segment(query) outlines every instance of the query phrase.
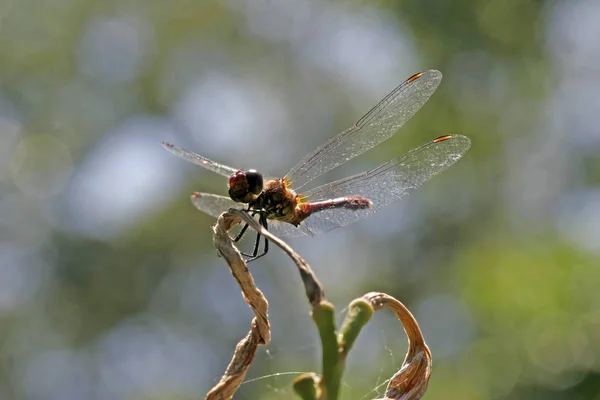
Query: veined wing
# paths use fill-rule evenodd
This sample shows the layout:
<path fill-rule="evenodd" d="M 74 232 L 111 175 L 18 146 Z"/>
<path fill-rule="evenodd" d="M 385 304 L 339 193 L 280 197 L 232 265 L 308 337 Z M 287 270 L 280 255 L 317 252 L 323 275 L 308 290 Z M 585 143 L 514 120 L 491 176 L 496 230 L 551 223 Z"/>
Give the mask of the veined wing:
<path fill-rule="evenodd" d="M 320 211 L 308 217 L 300 225 L 314 235 L 317 235 L 362 219 L 395 201 L 417 188 L 434 176 L 448 168 L 461 158 L 469 148 L 471 142 L 467 137 L 458 135 L 443 136 L 412 150 L 397 158 L 368 171 L 315 188 L 303 194 L 306 202 L 320 201 L 348 196 L 362 196 L 370 199 L 373 203 L 372 207 L 359 210 L 354 210 L 339 208 Z"/>
<path fill-rule="evenodd" d="M 162 145 L 169 151 L 185 160 L 195 164 L 209 170 L 224 176 L 230 177 L 238 171 L 237 169 L 215 162 L 207 158 L 195 153 L 179 147 L 167 142 L 163 142 Z"/>
<path fill-rule="evenodd" d="M 233 201 L 231 198 L 214 194 L 196 192 L 191 195 L 191 201 L 193 205 L 201 211 L 216 218 L 224 212 L 225 212 L 231 208 L 242 209 L 244 208 L 245 204 Z"/>
<path fill-rule="evenodd" d="M 216 218 L 224 212 L 228 211 L 230 208 L 243 209 L 246 205 L 242 203 L 235 202 L 231 198 L 214 194 L 197 192 L 191 195 L 192 204 L 201 211 Z M 285 236 L 289 237 L 310 235 L 310 233 L 306 231 L 296 227 L 291 224 L 284 222 L 272 220 L 268 220 L 268 230 L 276 236 Z"/>
<path fill-rule="evenodd" d="M 311 153 L 306 156 L 286 175 L 296 191 L 312 180 L 370 149 L 389 138 L 424 105 L 440 83 L 442 75 L 438 70 L 428 70 L 412 76 L 388 95 L 364 116 L 351 127 L 335 136 Z"/>

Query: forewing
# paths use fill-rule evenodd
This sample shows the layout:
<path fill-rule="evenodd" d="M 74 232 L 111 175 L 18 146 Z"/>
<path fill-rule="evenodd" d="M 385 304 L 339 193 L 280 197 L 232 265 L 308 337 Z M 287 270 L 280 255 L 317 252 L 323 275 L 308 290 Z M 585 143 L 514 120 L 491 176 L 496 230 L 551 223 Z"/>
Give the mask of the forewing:
<path fill-rule="evenodd" d="M 420 109 L 433 93 L 441 81 L 442 76 L 440 72 L 435 70 L 429 70 L 414 75 L 394 90 L 357 122 L 347 130 L 340 133 L 315 150 L 304 157 L 287 175 L 293 186 L 297 190 L 315 178 L 335 168 L 386 140 L 396 133 L 403 124 L 407 121 Z"/>
<path fill-rule="evenodd" d="M 169 151 L 185 160 L 195 164 L 209 170 L 224 176 L 230 177 L 238 171 L 237 169 L 215 162 L 207 158 L 195 153 L 179 147 L 167 142 L 163 142 L 162 145 Z"/>
<path fill-rule="evenodd" d="M 214 194 L 197 192 L 191 195 L 192 204 L 201 211 L 216 218 L 224 212 L 225 212 L 231 208 L 242 209 L 244 208 L 245 204 L 234 202 L 231 198 Z"/>
<path fill-rule="evenodd" d="M 434 176 L 448 168 L 461 158 L 470 146 L 470 140 L 466 137 L 458 135 L 448 135 L 437 139 L 410 151 L 397 158 L 368 171 L 318 187 L 303 194 L 307 202 L 320 201 L 348 196 L 364 196 L 373 202 L 372 207 L 360 210 L 353 210 L 341 208 L 325 210 L 315 213 L 302 222 L 301 226 L 312 234 L 317 235 L 362 219 L 395 201 L 417 188 Z"/>

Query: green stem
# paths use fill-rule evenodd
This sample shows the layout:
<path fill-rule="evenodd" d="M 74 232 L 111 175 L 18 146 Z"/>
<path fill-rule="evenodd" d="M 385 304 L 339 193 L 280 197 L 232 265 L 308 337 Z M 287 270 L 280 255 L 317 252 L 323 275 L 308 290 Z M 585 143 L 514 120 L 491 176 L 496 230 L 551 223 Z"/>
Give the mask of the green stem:
<path fill-rule="evenodd" d="M 320 386 L 322 390 L 321 399 L 334 400 L 338 400 L 342 371 L 343 373 L 343 364 L 340 368 L 337 336 L 334 309 L 333 304 L 323 301 L 313 309 L 312 317 L 318 328 L 322 344 L 323 354 L 322 362 L 323 374 L 320 382 Z"/>

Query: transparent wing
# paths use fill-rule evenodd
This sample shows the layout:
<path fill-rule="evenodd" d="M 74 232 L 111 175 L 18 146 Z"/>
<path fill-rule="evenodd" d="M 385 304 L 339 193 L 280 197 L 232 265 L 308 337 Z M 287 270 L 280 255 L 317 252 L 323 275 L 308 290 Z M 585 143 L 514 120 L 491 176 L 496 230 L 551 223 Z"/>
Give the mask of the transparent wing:
<path fill-rule="evenodd" d="M 192 204 L 201 211 L 216 218 L 221 214 L 231 208 L 242 209 L 244 208 L 245 204 L 234 202 L 231 198 L 214 194 L 194 192 L 191 197 Z"/>
<path fill-rule="evenodd" d="M 373 203 L 372 207 L 360 210 L 353 210 L 340 208 L 325 210 L 315 213 L 299 225 L 313 235 L 317 235 L 362 219 L 406 195 L 412 190 L 417 188 L 437 174 L 448 168 L 461 158 L 470 147 L 470 140 L 466 137 L 458 135 L 450 135 L 440 137 L 397 158 L 368 171 L 315 188 L 303 194 L 308 202 L 325 200 L 348 196 L 362 196 L 370 199 Z"/>
<path fill-rule="evenodd" d="M 191 197 L 192 204 L 201 211 L 216 218 L 222 213 L 230 209 L 231 208 L 242 209 L 247 205 L 235 202 L 228 197 L 207 193 L 194 193 Z M 269 220 L 268 223 L 268 230 L 276 236 L 285 236 L 289 237 L 298 236 L 310 236 L 311 233 L 303 229 L 294 226 L 288 223 L 279 221 Z"/>
<path fill-rule="evenodd" d="M 162 145 L 169 151 L 185 160 L 195 164 L 209 170 L 224 176 L 230 177 L 239 170 L 233 168 L 213 161 L 207 158 L 193 152 L 184 149 L 167 142 L 163 142 Z"/>
<path fill-rule="evenodd" d="M 293 225 L 286 222 L 272 220 L 268 219 L 268 230 L 276 236 L 281 237 L 288 237 L 309 236 L 313 236 L 313 234 L 302 226 L 296 227 Z"/>
<path fill-rule="evenodd" d="M 347 130 L 340 133 L 332 138 L 313 152 L 305 156 L 287 175 L 296 190 L 300 188 L 317 177 L 333 169 L 368 150 L 389 138 L 424 105 L 440 83 L 442 76 L 440 72 L 435 70 L 429 70 L 414 75 L 394 90 L 357 122 Z"/>

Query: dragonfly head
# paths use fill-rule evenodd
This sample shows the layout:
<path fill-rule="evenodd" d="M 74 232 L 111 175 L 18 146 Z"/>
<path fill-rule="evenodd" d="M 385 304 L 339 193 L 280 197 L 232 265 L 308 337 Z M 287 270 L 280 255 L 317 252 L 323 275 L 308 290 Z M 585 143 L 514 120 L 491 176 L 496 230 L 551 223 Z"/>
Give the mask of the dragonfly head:
<path fill-rule="evenodd" d="M 263 179 L 262 174 L 253 169 L 245 171 L 238 171 L 229 178 L 229 194 L 232 200 L 243 203 L 249 203 L 255 200 L 259 196 L 263 189 Z"/>

